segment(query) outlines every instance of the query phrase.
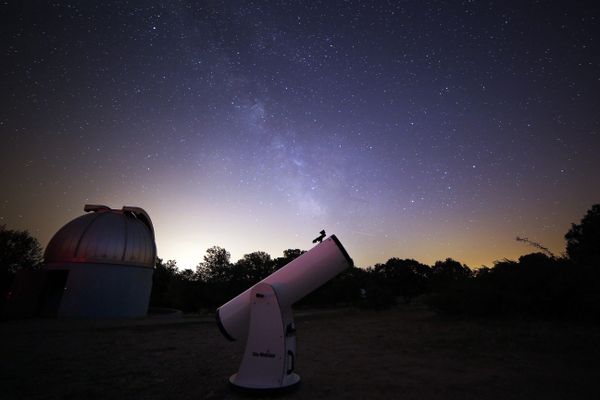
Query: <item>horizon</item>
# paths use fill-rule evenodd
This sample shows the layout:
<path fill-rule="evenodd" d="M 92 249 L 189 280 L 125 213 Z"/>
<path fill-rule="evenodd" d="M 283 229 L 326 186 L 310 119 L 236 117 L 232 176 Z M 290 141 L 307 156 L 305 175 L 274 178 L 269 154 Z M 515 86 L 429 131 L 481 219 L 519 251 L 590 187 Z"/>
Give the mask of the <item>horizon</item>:
<path fill-rule="evenodd" d="M 305 240 L 303 238 L 298 240 L 302 240 L 309 245 L 303 246 L 291 246 L 279 248 L 269 247 L 273 250 L 267 250 L 266 247 L 253 249 L 241 247 L 243 250 L 232 251 L 232 249 L 218 243 L 209 244 L 210 240 L 206 240 L 207 246 L 203 249 L 198 249 L 198 257 L 179 257 L 172 252 L 172 256 L 167 257 L 160 253 L 160 246 L 157 242 L 157 258 L 160 258 L 163 262 L 175 260 L 178 270 L 189 269 L 195 269 L 202 261 L 207 249 L 214 246 L 223 248 L 231 254 L 231 261 L 234 263 L 245 255 L 251 253 L 259 251 L 263 251 L 269 254 L 273 259 L 283 256 L 283 251 L 290 249 L 298 249 L 306 251 L 315 246 L 311 240 Z M 438 261 L 443 261 L 449 258 L 459 262 L 467 266 L 472 269 L 477 269 L 483 267 L 491 267 L 497 262 L 508 260 L 517 260 L 520 256 L 533 253 L 541 252 L 540 249 L 529 243 L 522 241 L 518 241 L 515 236 L 512 241 L 519 242 L 523 250 L 512 257 L 502 256 L 486 263 L 473 264 L 458 258 L 437 253 L 440 256 L 434 256 L 428 261 L 423 260 L 409 255 L 403 256 L 397 255 L 392 252 L 381 259 L 366 263 L 358 262 L 344 242 L 342 243 L 353 259 L 356 267 L 363 268 L 371 267 L 377 264 L 383 264 L 391 258 L 408 259 L 413 259 L 423 264 L 432 266 Z M 15 229 L 26 230 L 32 234 L 40 243 L 44 251 L 51 237 L 43 242 L 29 229 L 6 226 L 7 229 Z M 565 248 L 563 245 L 563 249 L 559 252 L 554 249 L 547 249 L 557 257 L 561 257 L 565 255 Z M 158 243 L 158 236 L 156 226 L 153 220 L 153 222 Z M 336 234 L 339 238 L 339 234 L 327 232 L 327 237 Z M 75 214 L 74 219 L 84 214 L 82 206 L 82 214 Z M 55 230 L 57 231 L 64 225 L 72 220 L 69 220 Z M 572 222 L 578 223 L 581 218 Z M 258 243 L 255 239 L 254 242 Z"/>

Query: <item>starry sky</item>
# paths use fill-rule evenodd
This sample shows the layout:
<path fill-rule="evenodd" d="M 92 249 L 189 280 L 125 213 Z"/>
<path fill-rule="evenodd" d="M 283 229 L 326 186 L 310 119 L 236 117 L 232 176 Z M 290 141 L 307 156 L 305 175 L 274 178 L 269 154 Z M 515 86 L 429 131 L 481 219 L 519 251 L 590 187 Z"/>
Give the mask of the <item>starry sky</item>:
<path fill-rule="evenodd" d="M 287 248 L 309 249 L 321 229 L 337 234 L 358 266 L 369 266 L 395 256 L 430 263 L 450 256 L 474 268 L 535 251 L 514 237 L 525 236 L 559 254 L 564 251 L 564 235 L 600 197 L 600 7 L 597 2 L 491 1 L 147 1 L 9 2 L 1 3 L 0 222 L 11 229 L 27 229 L 45 245 L 61 225 L 82 214 L 85 203 L 143 207 L 154 221 L 159 258 L 176 259 L 180 268 L 194 268 L 210 246 L 219 245 L 230 251 L 234 260 L 259 249 L 278 257 Z"/>

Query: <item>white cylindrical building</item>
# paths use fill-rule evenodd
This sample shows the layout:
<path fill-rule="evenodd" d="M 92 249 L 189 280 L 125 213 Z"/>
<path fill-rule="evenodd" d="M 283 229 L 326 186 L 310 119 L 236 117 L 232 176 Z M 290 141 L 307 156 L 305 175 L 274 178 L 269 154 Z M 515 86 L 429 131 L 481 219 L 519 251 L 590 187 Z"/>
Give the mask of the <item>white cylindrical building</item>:
<path fill-rule="evenodd" d="M 47 277 L 44 298 L 45 314 L 54 314 L 59 317 L 109 318 L 132 317 L 141 317 L 147 314 L 152 284 L 152 278 L 156 257 L 156 249 L 153 225 L 148 215 L 143 209 L 136 207 L 123 207 L 120 211 L 99 205 L 86 205 L 84 209 L 87 213 L 66 224 L 56 233 L 47 246 L 44 257 Z"/>

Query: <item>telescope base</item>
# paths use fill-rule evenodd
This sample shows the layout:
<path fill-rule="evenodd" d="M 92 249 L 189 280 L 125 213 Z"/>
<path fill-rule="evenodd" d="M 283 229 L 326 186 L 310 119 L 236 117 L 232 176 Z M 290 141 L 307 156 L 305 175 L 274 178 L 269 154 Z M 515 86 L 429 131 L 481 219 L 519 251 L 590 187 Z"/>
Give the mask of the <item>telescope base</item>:
<path fill-rule="evenodd" d="M 229 379 L 229 382 L 232 388 L 239 391 L 249 393 L 273 394 L 283 392 L 288 392 L 294 390 L 299 386 L 301 379 L 299 375 L 295 373 L 290 373 L 292 374 L 287 375 L 284 381 L 281 386 L 271 386 L 249 385 L 244 385 L 236 384 L 235 382 L 237 374 L 233 374 Z"/>

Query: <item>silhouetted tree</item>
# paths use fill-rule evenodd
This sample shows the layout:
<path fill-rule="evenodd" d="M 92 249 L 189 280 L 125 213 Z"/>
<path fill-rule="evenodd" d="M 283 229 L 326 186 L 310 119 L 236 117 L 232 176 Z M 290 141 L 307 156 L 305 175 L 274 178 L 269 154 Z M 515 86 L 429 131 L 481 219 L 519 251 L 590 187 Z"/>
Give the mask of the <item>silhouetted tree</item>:
<path fill-rule="evenodd" d="M 197 266 L 197 275 L 199 279 L 203 298 L 205 303 L 212 306 L 219 305 L 233 297 L 248 287 L 247 282 L 242 279 L 240 274 L 235 266 L 230 260 L 230 253 L 223 248 L 217 246 L 213 246 L 207 250 L 202 262 Z"/>
<path fill-rule="evenodd" d="M 450 313 L 461 313 L 465 312 L 469 302 L 468 290 L 471 279 L 473 275 L 471 270 L 465 265 L 448 257 L 445 261 L 437 261 L 432 268 L 429 282 L 430 294 L 427 298 L 427 303 L 435 310 Z"/>
<path fill-rule="evenodd" d="M 359 306 L 364 308 L 377 309 L 384 309 L 388 308 L 395 303 L 395 298 L 392 286 L 386 279 L 385 274 L 379 273 L 385 268 L 383 264 L 376 264 L 375 266 L 367 268 L 362 276 L 362 282 L 361 282 Z"/>
<path fill-rule="evenodd" d="M 275 270 L 275 262 L 272 260 L 270 255 L 262 251 L 259 251 L 244 255 L 241 259 L 236 262 L 234 270 L 237 279 L 244 281 L 249 286 L 265 278 Z"/>
<path fill-rule="evenodd" d="M 542 317 L 559 317 L 569 318 L 594 316 L 600 308 L 600 298 L 594 278 L 593 269 L 579 267 L 562 258 L 552 257 L 544 253 L 539 252 L 521 256 L 518 261 L 503 260 L 495 263 L 494 267 L 477 270 L 467 279 L 445 280 L 443 285 L 438 284 L 435 291 L 427 301 L 435 310 L 450 313 L 460 313 L 481 316 L 490 316 L 512 314 Z"/>
<path fill-rule="evenodd" d="M 407 304 L 413 298 L 425 292 L 427 280 L 430 274 L 430 267 L 411 259 L 390 258 L 385 264 L 377 264 L 374 268 L 374 272 L 383 278 L 382 284 L 389 287 L 395 296 L 401 296 Z"/>
<path fill-rule="evenodd" d="M 190 281 L 190 282 L 198 280 L 197 279 L 197 273 L 191 269 L 184 269 L 177 274 L 179 278 L 180 278 L 185 281 Z"/>
<path fill-rule="evenodd" d="M 472 272 L 467 266 L 457 261 L 450 258 L 443 261 L 437 261 L 431 269 L 431 278 L 434 289 L 437 289 L 441 286 L 447 285 L 453 282 L 460 281 L 470 277 Z"/>
<path fill-rule="evenodd" d="M 579 224 L 572 224 L 572 226 L 565 236 L 567 243 L 567 253 L 570 259 L 576 264 L 588 266 L 600 266 L 600 204 L 595 204 L 587 212 Z"/>
<path fill-rule="evenodd" d="M 36 238 L 32 237 L 28 231 L 12 230 L 6 229 L 5 225 L 0 225 L 0 311 L 2 308 L 8 291 L 12 283 L 17 272 L 22 269 L 35 269 L 39 267 L 43 261 L 42 250 L 40 245 Z"/>
<path fill-rule="evenodd" d="M 366 281 L 369 280 L 369 274 L 366 270 L 356 267 L 351 267 L 346 269 L 338 275 L 318 288 L 300 301 L 298 306 L 324 306 L 353 305 L 364 306 L 364 300 L 361 296 L 361 289 L 364 290 L 368 286 L 373 286 L 372 296 L 376 296 L 375 291 L 380 289 Z"/>
<path fill-rule="evenodd" d="M 364 300 L 363 296 L 366 283 L 369 278 L 368 273 L 365 269 L 356 267 L 355 266 L 347 269 L 333 279 L 333 284 L 336 289 L 337 302 L 342 302 L 347 304 L 358 305 Z"/>
<path fill-rule="evenodd" d="M 168 306 L 187 312 L 196 312 L 205 302 L 202 295 L 201 282 L 197 279 L 197 275 L 192 269 L 185 269 L 181 271 L 177 271 L 170 282 L 167 293 L 167 298 Z"/>
<path fill-rule="evenodd" d="M 167 297 L 168 290 L 171 283 L 175 278 L 177 271 L 176 260 L 170 260 L 164 263 L 162 259 L 157 257 L 155 267 L 153 274 L 153 284 L 151 293 L 150 304 L 151 307 L 172 307 Z"/>
<path fill-rule="evenodd" d="M 305 250 L 295 249 L 288 249 L 283 251 L 283 257 L 279 257 L 274 260 L 275 264 L 275 268 L 276 270 L 281 268 L 286 265 L 293 260 L 306 252 Z"/>
<path fill-rule="evenodd" d="M 233 277 L 232 274 L 233 270 L 232 269 L 233 264 L 230 261 L 230 253 L 226 250 L 218 246 L 213 246 L 207 250 L 202 262 L 197 267 L 197 273 L 201 280 L 205 282 L 224 282 L 231 281 Z"/>
<path fill-rule="evenodd" d="M 20 231 L 6 229 L 5 225 L 0 225 L 0 267 L 2 271 L 12 274 L 16 273 L 19 269 L 26 268 L 31 269 L 39 267 L 43 260 L 42 250 L 40 245 L 36 238 L 32 237 L 27 230 Z"/>

